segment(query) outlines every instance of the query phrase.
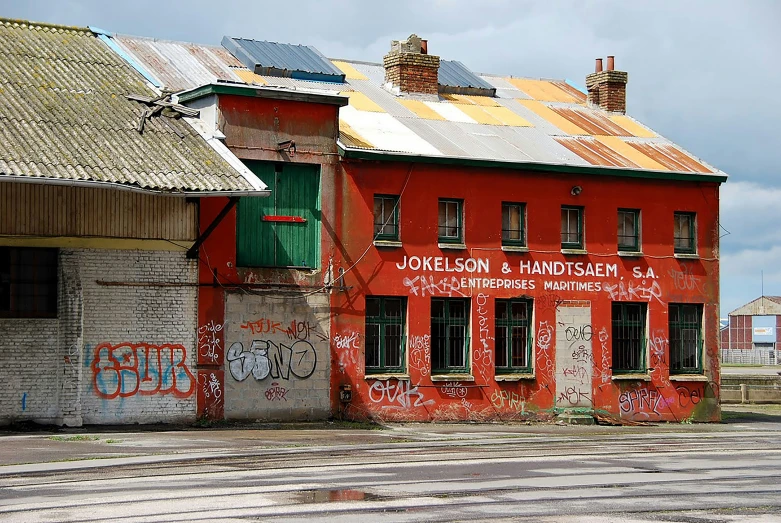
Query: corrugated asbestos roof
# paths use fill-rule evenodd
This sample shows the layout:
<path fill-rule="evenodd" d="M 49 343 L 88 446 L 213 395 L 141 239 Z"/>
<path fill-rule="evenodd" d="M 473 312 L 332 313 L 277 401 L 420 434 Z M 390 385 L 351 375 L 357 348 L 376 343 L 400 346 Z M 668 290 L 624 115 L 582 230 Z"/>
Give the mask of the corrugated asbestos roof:
<path fill-rule="evenodd" d="M 158 116 L 147 119 L 142 135 L 136 130 L 144 104 L 126 99 L 127 94 L 155 97 L 155 93 L 147 87 L 143 78 L 86 28 L 76 28 L 0 19 L 0 177 L 39 178 L 68 183 L 113 183 L 136 189 L 171 192 L 243 192 L 261 190 L 266 188 L 250 171 L 229 163 L 185 120 Z"/>
<path fill-rule="evenodd" d="M 282 86 L 289 89 L 339 93 L 350 97 L 350 105 L 340 109 L 340 144 L 344 150 L 487 161 L 548 164 L 559 167 L 587 167 L 668 173 L 725 175 L 628 116 L 604 111 L 587 105 L 585 93 L 571 81 L 477 75 L 462 66 L 465 71 L 479 79 L 480 85 L 471 86 L 472 81 L 455 77 L 444 81 L 462 86 L 496 89 L 496 97 L 460 94 L 424 95 L 397 95 L 384 88 L 384 69 L 382 65 L 344 60 L 330 60 L 345 75 L 345 83 L 339 84 L 257 75 L 245 67 L 236 65 L 235 58 L 220 55 L 224 65 L 245 82 Z M 197 74 L 190 75 L 189 85 L 182 86 L 182 76 L 174 76 L 174 70 L 183 68 L 181 64 L 172 65 L 166 62 L 176 62 L 178 55 L 171 50 L 171 44 L 136 37 L 116 36 L 115 40 L 169 89 L 196 88 L 202 80 L 201 72 L 210 71 L 212 83 L 219 76 L 203 62 Z M 459 64 L 442 60 L 446 68 L 440 68 L 440 84 L 450 71 L 448 64 Z M 136 53 L 140 41 L 146 42 L 153 52 Z M 177 43 L 183 48 L 197 47 L 214 53 L 214 47 Z M 192 56 L 200 54 L 190 49 Z"/>

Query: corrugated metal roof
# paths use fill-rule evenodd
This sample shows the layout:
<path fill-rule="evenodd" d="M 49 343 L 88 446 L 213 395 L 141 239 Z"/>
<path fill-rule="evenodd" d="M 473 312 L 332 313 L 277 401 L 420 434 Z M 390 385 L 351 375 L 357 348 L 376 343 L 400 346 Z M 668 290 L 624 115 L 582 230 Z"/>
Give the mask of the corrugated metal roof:
<path fill-rule="evenodd" d="M 223 38 L 222 45 L 227 49 L 247 67 L 260 75 L 292 77 L 293 78 L 340 82 L 344 82 L 345 74 L 312 46 L 297 45 L 240 38 L 227 37 Z"/>
<path fill-rule="evenodd" d="M 680 173 L 719 173 L 628 116 L 607 112 L 586 105 L 586 95 L 569 80 L 549 80 L 479 75 L 479 79 L 496 90 L 497 97 L 450 94 L 435 95 L 395 94 L 385 88 L 385 71 L 381 64 L 339 60 L 326 65 L 347 77 L 344 84 L 311 81 L 287 77 L 261 76 L 262 81 L 289 89 L 333 92 L 358 91 L 350 107 L 341 108 L 341 121 L 350 125 L 350 131 L 342 134 L 342 146 L 415 154 L 449 155 L 484 160 L 502 159 L 566 165 L 616 166 L 640 170 L 667 170 Z M 186 88 L 199 87 L 203 73 L 186 58 L 181 59 L 186 65 L 172 65 L 167 61 L 175 58 L 165 45 L 146 39 L 148 50 L 138 56 L 139 63 L 167 85 L 171 82 L 178 86 L 187 83 Z M 226 65 L 236 77 L 239 70 L 244 82 L 250 78 L 243 68 L 236 69 L 236 58 L 219 56 L 218 48 L 181 43 L 191 56 L 196 57 L 204 70 L 214 75 L 214 69 Z M 214 56 L 218 64 L 206 64 Z M 479 129 L 475 138 L 470 126 Z M 195 74 L 182 74 L 191 67 Z M 587 140 L 571 140 L 575 136 Z"/>
<path fill-rule="evenodd" d="M 781 315 L 781 296 L 762 296 L 736 309 L 729 313 L 730 316 L 753 315 Z"/>
<path fill-rule="evenodd" d="M 602 166 L 639 168 L 639 166 L 604 144 L 592 138 L 573 138 L 557 137 L 556 141 L 579 156 L 585 159 L 593 165 Z"/>
<path fill-rule="evenodd" d="M 102 182 L 127 185 L 132 188 L 175 192 L 250 191 L 266 188 L 247 170 L 237 170 L 182 119 L 155 117 L 147 119 L 143 133 L 136 132 L 140 114 L 146 106 L 126 98 L 128 94 L 155 96 L 142 77 L 87 29 L 28 23 L 0 19 L 0 176 L 10 176 L 75 181 L 87 183 Z"/>
<path fill-rule="evenodd" d="M 440 60 L 440 64 L 438 72 L 438 83 L 445 86 L 471 88 L 483 89 L 487 91 L 494 91 L 494 87 L 471 71 L 462 63 L 458 61 L 444 60 Z"/>

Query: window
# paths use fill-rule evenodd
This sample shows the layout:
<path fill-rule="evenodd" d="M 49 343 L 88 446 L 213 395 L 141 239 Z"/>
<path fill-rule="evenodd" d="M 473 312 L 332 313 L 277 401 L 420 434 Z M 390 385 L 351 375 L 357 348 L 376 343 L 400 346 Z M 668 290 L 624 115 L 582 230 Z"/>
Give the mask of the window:
<path fill-rule="evenodd" d="M 674 212 L 674 253 L 691 254 L 696 253 L 695 230 L 695 214 L 686 212 Z"/>
<path fill-rule="evenodd" d="M 463 219 L 462 212 L 463 200 L 452 200 L 440 199 L 438 205 L 438 241 L 444 243 L 463 243 Z"/>
<path fill-rule="evenodd" d="M 404 353 L 406 298 L 400 297 L 366 297 L 365 358 L 366 374 L 390 372 L 400 372 L 404 370 Z"/>
<path fill-rule="evenodd" d="M 533 303 L 529 300 L 496 300 L 495 307 L 495 328 L 496 368 L 497 372 L 531 372 L 530 346 L 532 346 L 531 342 L 530 317 Z"/>
<path fill-rule="evenodd" d="M 467 372 L 468 366 L 469 333 L 468 329 L 469 313 L 469 299 L 441 299 L 433 298 L 431 302 L 431 352 L 432 372 L 448 373 L 453 372 Z"/>
<path fill-rule="evenodd" d="M 319 189 L 320 181 L 319 167 L 315 165 L 297 164 L 275 164 L 270 162 L 248 161 L 247 166 L 272 190 L 269 197 L 241 197 L 237 207 L 237 265 L 247 267 L 284 267 L 313 269 L 319 267 L 320 257 L 321 215 Z"/>
<path fill-rule="evenodd" d="M 645 347 L 646 341 L 645 330 L 647 305 L 643 303 L 616 302 L 612 303 L 612 327 L 613 373 L 646 372 L 645 360 Z"/>
<path fill-rule="evenodd" d="M 617 242 L 619 251 L 632 252 L 640 252 L 640 211 L 632 209 L 618 209 L 618 219 Z"/>
<path fill-rule="evenodd" d="M 376 240 L 399 241 L 399 209 L 398 207 L 399 197 L 392 195 L 374 195 L 374 234 Z"/>
<path fill-rule="evenodd" d="M 58 249 L 0 247 L 0 317 L 5 318 L 49 317 L 54 318 L 57 312 Z"/>
<path fill-rule="evenodd" d="M 561 245 L 562 249 L 582 249 L 584 244 L 583 239 L 583 207 L 572 207 L 562 206 L 561 213 Z"/>
<path fill-rule="evenodd" d="M 510 246 L 526 246 L 525 221 L 525 203 L 510 203 L 504 202 L 502 205 L 502 244 Z"/>
<path fill-rule="evenodd" d="M 669 325 L 670 373 L 682 373 L 697 374 L 701 372 L 702 336 L 701 332 L 702 316 L 702 304 L 669 304 Z"/>

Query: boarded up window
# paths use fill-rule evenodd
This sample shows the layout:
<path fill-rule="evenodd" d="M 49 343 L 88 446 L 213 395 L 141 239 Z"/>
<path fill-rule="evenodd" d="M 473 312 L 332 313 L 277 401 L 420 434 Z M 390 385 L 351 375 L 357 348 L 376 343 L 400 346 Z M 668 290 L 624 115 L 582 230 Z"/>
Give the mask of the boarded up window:
<path fill-rule="evenodd" d="M 319 264 L 321 215 L 319 193 L 319 167 L 314 165 L 292 164 L 278 164 L 263 162 L 246 162 L 248 167 L 272 190 L 270 197 L 244 197 L 239 200 L 237 219 L 237 262 L 239 266 L 262 267 L 276 267 L 317 268 Z"/>

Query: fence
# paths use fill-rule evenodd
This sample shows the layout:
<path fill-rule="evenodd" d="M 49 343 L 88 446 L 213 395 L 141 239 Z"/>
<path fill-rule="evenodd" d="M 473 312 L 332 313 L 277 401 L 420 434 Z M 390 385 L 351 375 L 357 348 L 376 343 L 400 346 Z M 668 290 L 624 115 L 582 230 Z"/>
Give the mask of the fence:
<path fill-rule="evenodd" d="M 748 350 L 734 349 L 721 349 L 721 362 L 728 364 L 749 364 L 772 365 L 781 364 L 781 350 L 777 350 L 765 348 L 753 348 Z"/>

